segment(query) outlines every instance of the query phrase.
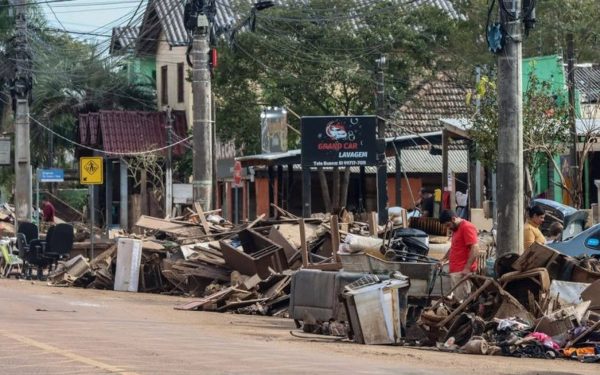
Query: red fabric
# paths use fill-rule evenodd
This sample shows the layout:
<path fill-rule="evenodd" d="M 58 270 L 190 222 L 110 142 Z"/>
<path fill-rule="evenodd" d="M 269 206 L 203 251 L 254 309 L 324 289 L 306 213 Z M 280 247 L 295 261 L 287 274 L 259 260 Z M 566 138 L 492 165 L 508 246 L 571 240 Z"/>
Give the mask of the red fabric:
<path fill-rule="evenodd" d="M 450 252 L 449 257 L 449 272 L 452 273 L 461 272 L 464 268 L 468 260 L 470 252 L 469 251 L 469 246 L 474 245 L 478 243 L 477 229 L 473 224 L 463 219 L 456 230 L 452 235 Z M 470 268 L 473 273 L 477 267 L 477 261 L 474 261 Z"/>
<path fill-rule="evenodd" d="M 450 200 L 451 202 L 451 196 L 449 191 L 444 191 L 442 194 L 442 209 L 445 210 L 451 209 L 451 205 Z"/>
<path fill-rule="evenodd" d="M 43 216 L 43 220 L 46 222 L 53 222 L 54 220 L 55 213 L 55 209 L 53 205 L 49 202 L 48 202 L 43 206 L 42 210 Z"/>

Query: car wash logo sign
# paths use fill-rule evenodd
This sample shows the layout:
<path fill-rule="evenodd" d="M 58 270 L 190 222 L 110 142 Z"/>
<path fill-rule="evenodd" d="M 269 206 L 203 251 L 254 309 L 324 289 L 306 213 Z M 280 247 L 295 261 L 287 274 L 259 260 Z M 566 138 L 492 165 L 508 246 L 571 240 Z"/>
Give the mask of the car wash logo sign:
<path fill-rule="evenodd" d="M 377 127 L 376 116 L 350 116 L 348 117 L 302 117 L 302 165 L 306 167 L 331 167 L 376 165 L 376 133 Z"/>

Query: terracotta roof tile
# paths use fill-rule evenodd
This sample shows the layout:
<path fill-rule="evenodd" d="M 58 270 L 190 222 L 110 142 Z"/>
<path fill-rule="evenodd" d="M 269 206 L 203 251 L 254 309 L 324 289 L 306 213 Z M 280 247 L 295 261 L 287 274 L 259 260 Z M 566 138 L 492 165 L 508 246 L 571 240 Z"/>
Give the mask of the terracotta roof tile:
<path fill-rule="evenodd" d="M 434 79 L 422 84 L 413 97 L 404 104 L 399 110 L 392 114 L 391 121 L 388 125 L 388 136 L 416 133 L 423 133 L 441 130 L 442 126 L 439 122 L 439 118 L 449 118 L 456 117 L 463 118 L 468 117 L 469 110 L 465 101 L 466 97 L 467 91 L 454 82 L 447 75 L 441 74 Z"/>
<path fill-rule="evenodd" d="M 94 113 L 81 114 L 79 118 L 79 140 L 82 145 L 101 149 L 108 152 L 120 153 L 125 152 L 138 152 L 145 151 L 166 146 L 166 112 L 115 111 L 102 111 Z M 173 111 L 173 130 L 176 137 L 183 138 L 187 137 L 187 127 L 185 113 L 181 111 Z M 184 144 L 178 144 L 172 148 L 175 155 L 181 155 L 184 151 Z"/>

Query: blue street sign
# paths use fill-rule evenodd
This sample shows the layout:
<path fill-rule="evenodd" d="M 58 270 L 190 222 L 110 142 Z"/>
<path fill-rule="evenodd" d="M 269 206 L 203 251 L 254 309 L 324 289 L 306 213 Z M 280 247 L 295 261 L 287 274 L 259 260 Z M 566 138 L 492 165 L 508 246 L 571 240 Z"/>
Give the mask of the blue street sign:
<path fill-rule="evenodd" d="M 39 171 L 39 176 L 40 182 L 64 182 L 64 170 L 60 169 L 43 169 Z"/>

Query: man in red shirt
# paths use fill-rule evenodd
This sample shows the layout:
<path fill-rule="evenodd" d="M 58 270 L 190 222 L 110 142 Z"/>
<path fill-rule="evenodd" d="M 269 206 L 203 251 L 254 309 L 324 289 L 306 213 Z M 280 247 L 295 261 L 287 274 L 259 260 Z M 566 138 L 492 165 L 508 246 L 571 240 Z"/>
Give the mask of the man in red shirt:
<path fill-rule="evenodd" d="M 44 222 L 54 222 L 55 211 L 55 207 L 53 206 L 51 202 L 46 199 L 44 199 L 41 204 L 42 210 L 42 218 Z"/>
<path fill-rule="evenodd" d="M 466 276 L 477 270 L 478 242 L 477 229 L 473 224 L 466 220 L 459 217 L 451 210 L 444 210 L 440 215 L 440 223 L 444 224 L 448 229 L 452 231 L 451 246 L 440 262 L 440 267 L 448 260 L 451 282 L 453 289 Z M 462 301 L 471 293 L 471 286 L 470 282 L 464 282 L 459 287 L 454 290 L 454 295 L 457 300 Z"/>

